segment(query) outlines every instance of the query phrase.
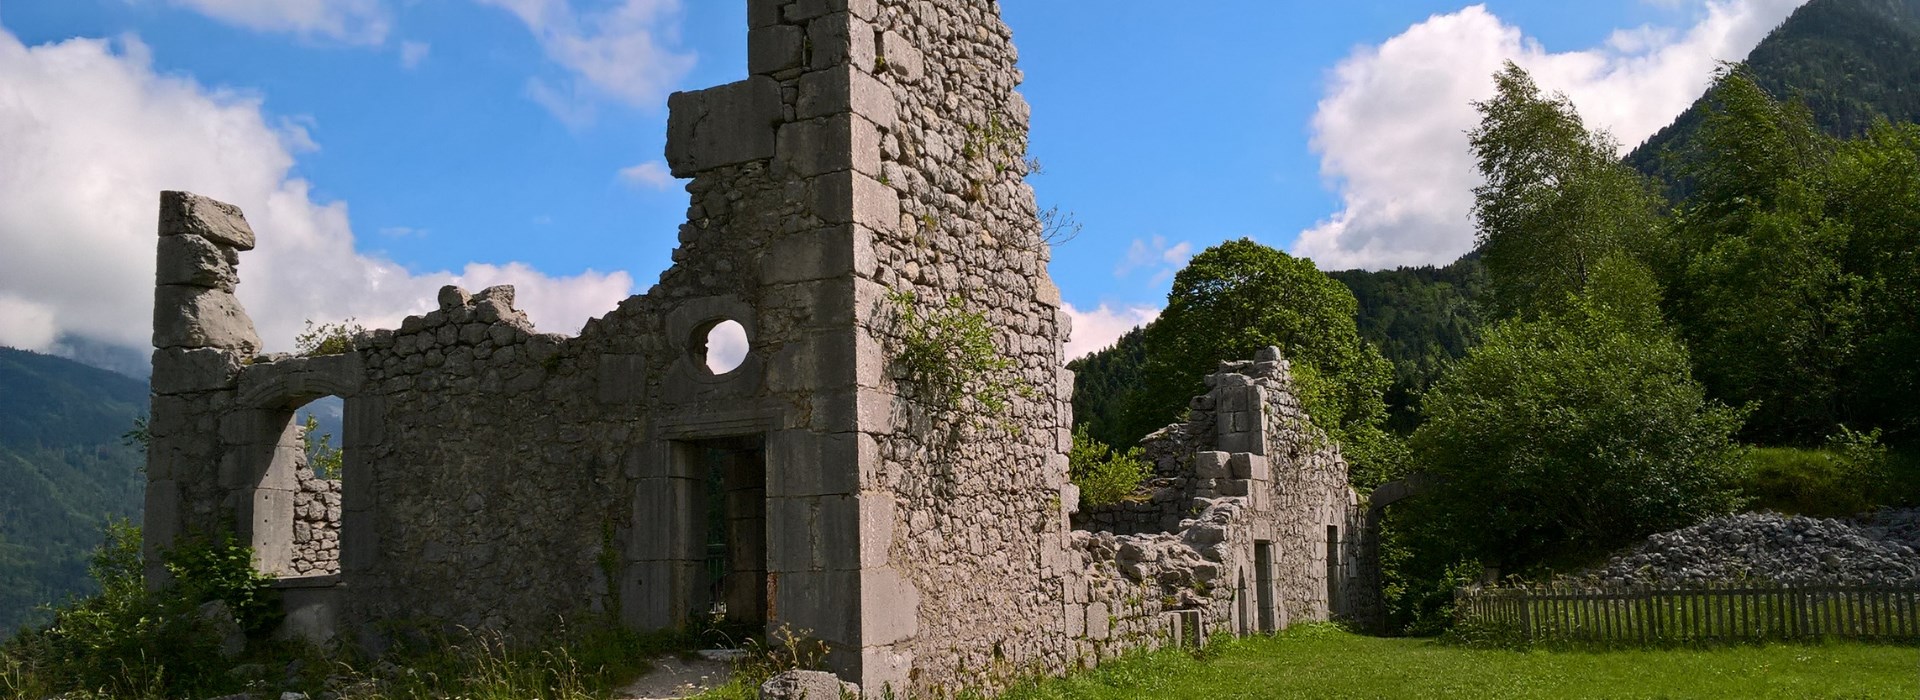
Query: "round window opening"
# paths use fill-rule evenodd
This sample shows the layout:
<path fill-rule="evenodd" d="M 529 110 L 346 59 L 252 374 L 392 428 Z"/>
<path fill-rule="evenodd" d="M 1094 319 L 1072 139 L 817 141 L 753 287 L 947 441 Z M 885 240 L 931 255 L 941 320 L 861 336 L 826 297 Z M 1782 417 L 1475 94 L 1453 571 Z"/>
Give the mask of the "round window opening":
<path fill-rule="evenodd" d="M 691 344 L 694 350 L 694 359 L 716 376 L 732 372 L 744 362 L 750 346 L 744 326 L 738 322 L 730 319 L 703 324 L 696 332 Z"/>

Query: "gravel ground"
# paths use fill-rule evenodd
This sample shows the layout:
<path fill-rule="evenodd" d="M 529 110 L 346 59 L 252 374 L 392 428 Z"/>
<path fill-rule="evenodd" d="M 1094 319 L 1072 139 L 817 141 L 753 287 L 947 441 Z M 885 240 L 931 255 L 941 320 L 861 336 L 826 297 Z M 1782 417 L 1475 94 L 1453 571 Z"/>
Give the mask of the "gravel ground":
<path fill-rule="evenodd" d="M 1791 584 L 1887 584 L 1920 581 L 1920 509 L 1885 510 L 1850 520 L 1786 516 L 1775 513 L 1749 513 L 1720 517 L 1683 529 L 1657 534 L 1591 573 L 1601 580 L 1625 583 L 1681 583 L 1762 580 Z"/>

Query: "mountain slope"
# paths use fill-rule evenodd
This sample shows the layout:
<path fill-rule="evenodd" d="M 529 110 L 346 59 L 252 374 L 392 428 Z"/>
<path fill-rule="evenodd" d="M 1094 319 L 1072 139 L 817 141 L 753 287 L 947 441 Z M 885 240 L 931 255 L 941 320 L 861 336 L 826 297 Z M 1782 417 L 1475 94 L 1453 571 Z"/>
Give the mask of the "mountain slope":
<path fill-rule="evenodd" d="M 1920 121 L 1920 0 L 1814 0 L 1795 12 L 1750 52 L 1745 66 L 1764 90 L 1782 99 L 1797 98 L 1805 102 L 1823 131 L 1838 136 L 1859 136 L 1878 116 L 1897 122 Z M 1627 164 L 1670 185 L 1669 195 L 1681 196 L 1691 190 L 1685 182 L 1687 147 L 1703 123 L 1708 106 L 1705 95 L 1671 123 L 1625 157 Z"/>
<path fill-rule="evenodd" d="M 37 618 L 33 608 L 87 590 L 86 558 L 101 536 L 101 526 L 111 517 L 138 517 L 144 480 L 139 471 L 145 459 L 139 449 L 123 444 L 122 436 L 146 410 L 148 386 L 128 377 L 61 358 L 0 347 L 0 486 L 0 592 L 0 637 Z"/>

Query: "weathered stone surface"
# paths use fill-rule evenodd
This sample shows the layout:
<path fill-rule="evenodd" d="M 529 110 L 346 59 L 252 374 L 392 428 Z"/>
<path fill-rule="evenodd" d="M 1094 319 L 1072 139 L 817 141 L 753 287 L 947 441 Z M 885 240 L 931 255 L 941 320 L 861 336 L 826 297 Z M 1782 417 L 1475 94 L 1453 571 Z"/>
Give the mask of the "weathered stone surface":
<path fill-rule="evenodd" d="M 772 74 L 804 66 L 806 37 L 802 28 L 786 25 L 771 25 L 754 28 L 749 34 L 749 72 L 758 75 Z"/>
<path fill-rule="evenodd" d="M 178 394 L 235 388 L 243 357 L 241 353 L 214 348 L 187 349 L 183 348 L 159 348 L 154 351 L 151 387 L 154 394 Z"/>
<path fill-rule="evenodd" d="M 257 352 L 262 345 L 249 317 L 231 292 L 223 290 L 180 285 L 164 285 L 156 288 L 153 343 L 156 348 L 219 348 L 248 353 Z"/>
<path fill-rule="evenodd" d="M 844 65 L 809 72 L 799 79 L 796 115 L 802 119 L 811 119 L 850 111 L 868 119 L 881 128 L 893 128 L 897 117 L 898 101 L 893 91 L 869 74 L 851 65 Z"/>
<path fill-rule="evenodd" d="M 160 216 L 160 235 L 164 237 L 183 234 L 197 235 L 217 244 L 242 250 L 252 250 L 255 245 L 255 235 L 238 207 L 189 192 L 166 191 L 161 193 Z"/>
<path fill-rule="evenodd" d="M 214 288 L 231 291 L 238 280 L 234 263 L 236 259 L 231 248 L 224 249 L 205 238 L 191 233 L 160 237 L 156 270 L 158 284 L 172 284 Z"/>
<path fill-rule="evenodd" d="M 666 149 L 666 159 L 675 177 L 687 177 L 719 167 L 769 158 L 774 154 L 776 124 L 781 120 L 783 111 L 779 84 L 771 78 L 756 76 L 745 80 L 700 91 L 675 93 L 669 97 L 669 130 Z"/>
<path fill-rule="evenodd" d="M 839 700 L 844 697 L 859 697 L 859 685 L 844 682 L 832 673 L 820 671 L 790 670 L 774 675 L 762 684 L 759 690 L 759 699 L 764 700 Z"/>

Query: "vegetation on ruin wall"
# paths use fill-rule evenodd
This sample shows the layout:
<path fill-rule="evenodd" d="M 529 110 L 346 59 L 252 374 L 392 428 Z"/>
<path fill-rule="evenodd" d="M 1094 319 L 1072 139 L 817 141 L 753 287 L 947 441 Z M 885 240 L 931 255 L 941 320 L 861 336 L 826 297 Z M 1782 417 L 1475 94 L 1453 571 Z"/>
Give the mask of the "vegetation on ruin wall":
<path fill-rule="evenodd" d="M 1912 648 L 1851 643 L 1751 646 L 1650 651 L 1576 652 L 1520 651 L 1475 648 L 1420 639 L 1365 637 L 1325 625 L 1298 625 L 1279 635 L 1224 641 L 1197 655 L 1180 649 L 1131 654 L 1061 680 L 1034 681 L 1003 696 L 1011 700 L 1134 698 L 1204 699 L 1244 697 L 1451 698 L 1683 697 L 1688 698 L 1862 698 L 1911 696 L 1920 652 Z"/>
<path fill-rule="evenodd" d="M 1069 477 L 1080 490 L 1081 504 L 1085 506 L 1101 506 L 1114 504 L 1134 497 L 1140 492 L 1143 482 L 1153 475 L 1153 466 L 1144 458 L 1144 449 L 1140 447 L 1117 449 L 1091 437 L 1085 425 L 1074 429 L 1072 446 L 1069 456 Z"/>

